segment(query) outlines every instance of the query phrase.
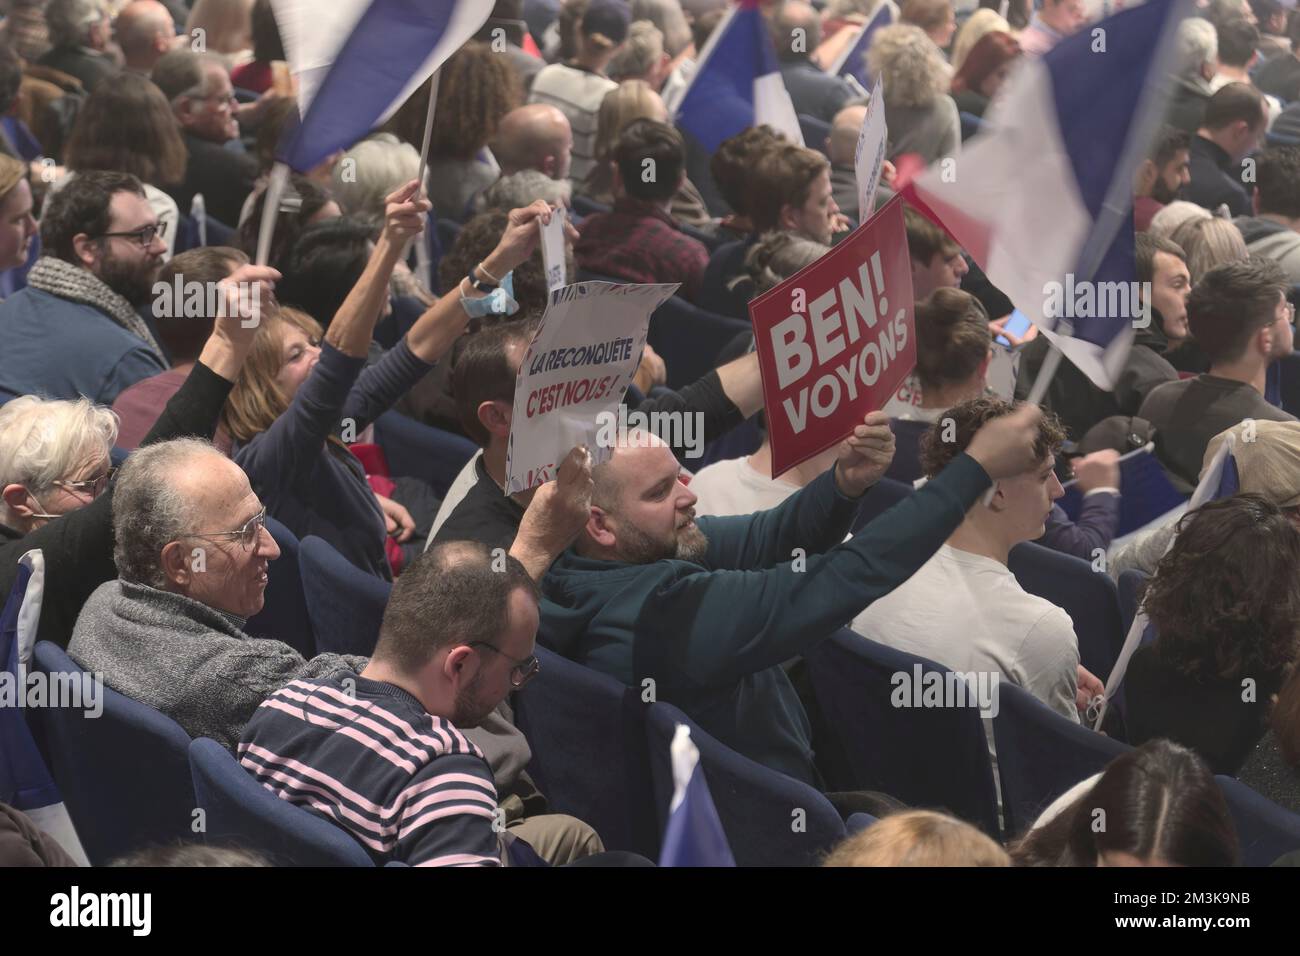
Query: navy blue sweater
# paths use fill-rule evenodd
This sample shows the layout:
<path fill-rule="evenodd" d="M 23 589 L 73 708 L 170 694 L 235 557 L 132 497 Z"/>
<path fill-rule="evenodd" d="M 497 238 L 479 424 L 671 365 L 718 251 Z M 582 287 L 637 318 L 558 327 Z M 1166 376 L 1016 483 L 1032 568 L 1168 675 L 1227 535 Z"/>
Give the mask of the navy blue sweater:
<path fill-rule="evenodd" d="M 666 559 L 645 566 L 585 558 L 570 550 L 561 555 L 544 578 L 540 639 L 545 646 L 640 689 L 647 678 L 654 680 L 656 699 L 676 704 L 709 733 L 749 758 L 810 784 L 816 784 L 809 720 L 780 663 L 803 653 L 852 620 L 864 608 L 908 579 L 956 529 L 991 480 L 977 462 L 963 453 L 927 485 L 875 519 L 849 541 L 844 541 L 860 504 L 839 494 L 830 470 L 774 509 L 745 516 L 697 518 L 710 544 L 701 564 Z M 806 567 L 792 563 L 795 548 L 804 549 Z"/>
<path fill-rule="evenodd" d="M 413 355 L 404 339 L 363 373 L 365 358 L 352 358 L 325 343 L 317 364 L 288 409 L 265 431 L 235 451 L 234 459 L 244 470 L 269 513 L 300 538 L 313 534 L 328 542 L 354 565 L 375 576 L 392 579 L 384 548 L 386 531 L 384 517 L 359 461 L 346 449 L 326 439 L 338 432 L 342 420 L 351 419 L 358 434 L 433 367 Z"/>

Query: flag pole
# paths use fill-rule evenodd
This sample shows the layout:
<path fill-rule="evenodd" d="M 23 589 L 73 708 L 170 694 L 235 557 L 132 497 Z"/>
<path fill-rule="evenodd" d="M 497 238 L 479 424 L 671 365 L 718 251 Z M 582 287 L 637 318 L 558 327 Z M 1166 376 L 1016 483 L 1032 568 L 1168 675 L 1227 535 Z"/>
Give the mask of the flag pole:
<path fill-rule="evenodd" d="M 1063 358 L 1063 354 L 1056 345 L 1049 340 L 1049 349 L 1041 366 L 1027 399 L 1028 404 L 1041 405 L 1041 404 Z"/>
<path fill-rule="evenodd" d="M 440 69 L 431 75 L 430 82 L 430 93 L 419 164 L 418 179 L 423 190 L 424 186 L 430 148 L 439 84 Z"/>
<path fill-rule="evenodd" d="M 260 266 L 268 265 L 271 246 L 280 209 L 280 204 L 289 181 L 290 167 L 285 162 L 277 161 L 274 165 L 269 176 L 264 199 L 255 263 Z"/>

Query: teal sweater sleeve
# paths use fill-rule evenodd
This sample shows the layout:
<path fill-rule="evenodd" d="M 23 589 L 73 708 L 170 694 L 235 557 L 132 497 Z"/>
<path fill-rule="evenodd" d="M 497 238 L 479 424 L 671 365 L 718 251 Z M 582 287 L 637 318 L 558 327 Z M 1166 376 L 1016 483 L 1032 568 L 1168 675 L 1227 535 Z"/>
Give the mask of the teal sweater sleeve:
<path fill-rule="evenodd" d="M 737 680 L 801 654 L 844 625 L 875 600 L 893 590 L 920 568 L 961 524 L 971 506 L 992 482 L 976 460 L 962 453 L 936 478 L 867 525 L 859 534 L 816 555 L 810 541 L 807 558 L 795 563 L 788 558 L 767 570 L 718 570 L 689 573 L 689 564 L 653 598 L 656 626 L 676 669 L 702 684 Z M 750 539 L 737 544 L 724 540 L 743 533 L 737 529 L 725 529 L 717 548 L 746 548 L 762 557 L 796 545 L 797 531 L 804 526 L 802 515 L 836 514 L 843 504 L 829 499 L 837 495 L 830 475 L 824 475 L 780 507 L 750 519 L 754 523 L 775 522 L 775 527 L 761 535 L 751 529 Z M 717 523 L 710 522 L 701 529 L 713 534 Z"/>

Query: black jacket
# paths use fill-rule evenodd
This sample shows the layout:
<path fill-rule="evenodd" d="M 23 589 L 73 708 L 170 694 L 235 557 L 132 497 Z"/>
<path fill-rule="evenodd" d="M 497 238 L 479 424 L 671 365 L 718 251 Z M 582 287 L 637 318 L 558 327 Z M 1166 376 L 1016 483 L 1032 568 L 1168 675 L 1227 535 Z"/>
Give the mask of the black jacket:
<path fill-rule="evenodd" d="M 188 154 L 188 162 L 185 178 L 180 185 L 168 187 L 166 191 L 177 202 L 181 215 L 188 215 L 195 193 L 203 193 L 206 211 L 209 216 L 232 228 L 238 227 L 243 204 L 254 187 L 258 172 L 256 161 L 248 155 L 227 149 L 219 144 L 199 138 L 186 131 L 184 138 Z"/>
<path fill-rule="evenodd" d="M 1180 198 L 1193 202 L 1213 212 L 1220 204 L 1226 204 L 1232 216 L 1247 216 L 1252 214 L 1250 198 L 1242 181 L 1242 166 L 1232 161 L 1227 152 L 1211 141 L 1199 135 L 1193 135 L 1190 147 L 1190 182 L 1180 191 Z"/>

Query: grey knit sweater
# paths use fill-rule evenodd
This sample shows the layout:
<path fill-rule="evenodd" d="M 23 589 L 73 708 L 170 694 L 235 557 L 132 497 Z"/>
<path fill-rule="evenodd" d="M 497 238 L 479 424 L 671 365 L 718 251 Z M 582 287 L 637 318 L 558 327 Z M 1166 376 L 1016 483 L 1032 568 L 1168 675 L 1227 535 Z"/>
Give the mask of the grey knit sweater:
<path fill-rule="evenodd" d="M 233 751 L 249 718 L 264 699 L 296 678 L 325 678 L 343 668 L 360 672 L 368 658 L 349 655 L 324 654 L 307 660 L 286 644 L 271 640 L 251 638 L 242 631 L 243 619 L 217 611 L 188 597 L 114 579 L 98 587 L 81 610 L 67 651 L 86 670 L 100 673 L 108 686 L 171 717 L 192 737 L 210 737 Z"/>

